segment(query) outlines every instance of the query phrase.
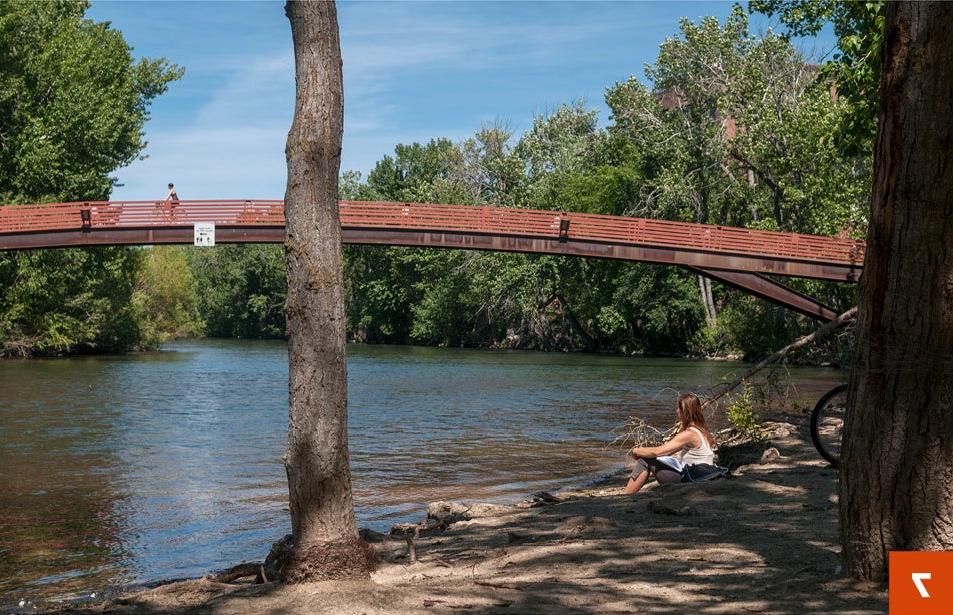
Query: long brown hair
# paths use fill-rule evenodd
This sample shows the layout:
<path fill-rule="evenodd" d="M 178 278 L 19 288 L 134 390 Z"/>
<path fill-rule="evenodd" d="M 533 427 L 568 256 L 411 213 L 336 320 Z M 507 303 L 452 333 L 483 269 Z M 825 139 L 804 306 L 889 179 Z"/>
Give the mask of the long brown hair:
<path fill-rule="evenodd" d="M 715 439 L 708 429 L 706 423 L 700 400 L 694 393 L 687 393 L 679 396 L 676 403 L 676 410 L 678 421 L 679 432 L 683 431 L 691 427 L 697 428 L 704 434 L 710 445 L 715 445 Z"/>

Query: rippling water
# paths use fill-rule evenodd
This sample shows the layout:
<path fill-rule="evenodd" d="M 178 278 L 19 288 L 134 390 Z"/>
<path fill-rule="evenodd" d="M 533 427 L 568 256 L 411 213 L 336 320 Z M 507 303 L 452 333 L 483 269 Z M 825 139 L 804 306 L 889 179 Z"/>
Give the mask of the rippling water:
<path fill-rule="evenodd" d="M 280 342 L 206 341 L 176 344 L 161 352 L 129 356 L 0 362 L 0 609 L 20 600 L 76 597 L 123 585 L 201 574 L 245 560 L 263 558 L 272 542 L 290 530 L 282 456 L 287 426 L 287 373 L 285 344 Z M 633 412 L 667 426 L 676 392 L 707 387 L 744 366 L 729 363 L 556 354 L 349 345 L 350 444 L 358 524 L 382 530 L 396 522 L 421 518 L 426 502 L 442 499 L 508 500 L 539 489 L 581 482 L 623 462 L 618 453 L 604 450 L 611 431 Z M 811 369 L 792 373 L 808 398 L 839 379 L 835 371 Z"/>

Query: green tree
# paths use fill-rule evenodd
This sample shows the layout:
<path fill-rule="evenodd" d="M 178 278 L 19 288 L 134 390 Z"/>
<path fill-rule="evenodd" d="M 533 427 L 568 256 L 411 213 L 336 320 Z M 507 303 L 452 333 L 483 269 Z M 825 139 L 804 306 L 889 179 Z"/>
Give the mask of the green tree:
<path fill-rule="evenodd" d="M 867 0 L 852 2 L 840 0 L 751 0 L 749 10 L 777 17 L 788 29 L 788 34 L 795 36 L 816 36 L 827 24 L 832 27 L 838 43 L 831 60 L 822 66 L 822 76 L 834 84 L 839 95 L 849 102 L 846 121 L 839 126 L 837 132 L 848 156 L 868 155 L 872 149 L 876 128 L 879 105 L 880 53 L 885 21 L 886 0 Z"/>
<path fill-rule="evenodd" d="M 868 158 L 850 157 L 831 137 L 849 117 L 850 105 L 832 94 L 829 83 L 818 79 L 817 69 L 807 62 L 786 39 L 771 32 L 752 37 L 744 11 L 736 8 L 722 26 L 714 17 L 695 23 L 683 19 L 680 36 L 666 38 L 655 63 L 645 68 L 651 87 L 633 78 L 609 88 L 606 97 L 614 121 L 609 129 L 616 137 L 628 140 L 639 155 L 643 181 L 636 213 L 650 217 L 821 234 L 848 232 L 861 236 L 866 226 L 865 194 L 869 187 Z M 773 306 L 760 308 L 759 322 L 736 317 L 717 324 L 718 313 L 735 302 L 748 303 L 739 294 L 715 287 L 699 277 L 699 295 L 709 327 L 743 327 L 727 333 L 727 339 L 745 339 L 745 327 L 770 327 L 794 336 L 805 326 L 800 319 Z M 795 282 L 795 286 L 839 297 L 832 284 Z"/>
<path fill-rule="evenodd" d="M 609 89 L 606 97 L 615 121 L 610 130 L 630 140 L 643 153 L 645 175 L 652 190 L 646 195 L 641 212 L 649 216 L 790 231 L 834 233 L 850 226 L 864 226 L 864 201 L 870 178 L 858 173 L 859 167 L 851 158 L 845 158 L 828 136 L 844 122 L 847 106 L 831 94 L 829 85 L 817 81 L 817 72 L 786 39 L 770 32 L 758 37 L 749 34 L 746 14 L 737 8 L 721 26 L 715 18 L 706 18 L 697 24 L 683 19 L 680 36 L 664 40 L 656 63 L 645 68 L 651 88 L 632 78 Z"/>
<path fill-rule="evenodd" d="M 0 3 L 0 203 L 11 203 L 106 199 L 115 183 L 110 173 L 136 159 L 145 147 L 142 128 L 148 118 L 148 104 L 183 72 L 162 59 L 135 61 L 121 34 L 108 25 L 82 18 L 89 3 L 65 1 L 39 3 L 11 0 Z M 141 256 L 137 249 L 114 248 L 90 250 L 54 250 L 0 255 L 0 354 L 54 354 L 78 351 L 112 351 L 137 346 L 143 339 L 132 297 Z"/>
<path fill-rule="evenodd" d="M 652 217 L 815 233 L 864 232 L 865 158 L 847 155 L 831 137 L 849 116 L 849 104 L 831 95 L 830 87 L 785 38 L 772 33 L 752 37 L 745 12 L 738 9 L 723 24 L 712 18 L 682 23 L 680 33 L 665 40 L 655 63 L 647 69 L 649 85 L 632 79 L 609 88 L 606 95 L 613 116 L 607 129 L 598 126 L 597 113 L 577 101 L 538 117 L 523 135 L 514 135 L 502 121 L 488 124 L 460 143 L 438 138 L 425 143 L 401 144 L 379 162 L 364 181 L 356 173 L 343 173 L 339 189 L 343 199 L 454 203 Z M 551 256 L 373 246 L 345 247 L 348 334 L 353 341 L 661 353 L 708 353 L 740 350 L 752 358 L 805 332 L 813 323 L 780 307 L 719 286 L 678 268 Z M 210 332 L 221 335 L 260 335 L 255 328 L 233 324 L 258 320 L 256 306 L 266 306 L 273 316 L 283 303 L 277 271 L 247 280 L 238 253 L 208 268 L 193 260 Z M 854 289 L 824 282 L 798 281 L 795 286 L 838 307 L 853 302 Z"/>
<path fill-rule="evenodd" d="M 143 265 L 138 276 L 133 304 L 140 316 L 143 339 L 151 345 L 171 340 L 200 336 L 204 333 L 204 324 L 199 313 L 199 304 L 195 281 L 190 267 L 186 248 L 178 246 L 156 246 L 143 251 Z"/>
<path fill-rule="evenodd" d="M 213 249 L 203 248 L 189 248 L 188 252 L 191 274 L 194 278 L 199 311 L 205 323 L 206 334 L 213 337 L 257 338 L 281 338 L 285 336 L 285 313 L 286 291 L 284 258 L 280 246 L 247 244 L 217 246 Z"/>

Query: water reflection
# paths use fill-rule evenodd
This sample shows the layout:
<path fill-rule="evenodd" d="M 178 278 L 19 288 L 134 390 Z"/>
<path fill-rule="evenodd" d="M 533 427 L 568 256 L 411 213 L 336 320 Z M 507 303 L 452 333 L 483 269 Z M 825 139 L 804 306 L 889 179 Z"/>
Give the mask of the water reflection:
<path fill-rule="evenodd" d="M 41 593 L 54 586 L 58 595 L 71 595 L 108 583 L 124 581 L 123 563 L 129 555 L 125 545 L 127 512 L 120 461 L 112 444 L 120 438 L 114 428 L 122 411 L 118 405 L 101 403 L 112 384 L 102 362 L 83 360 L 0 363 L 0 547 L 0 596 L 22 587 L 29 593 Z"/>
<path fill-rule="evenodd" d="M 61 597 L 99 591 L 108 586 L 195 575 L 245 559 L 261 559 L 274 539 L 289 531 L 285 477 L 281 461 L 286 435 L 287 365 L 283 342 L 210 342 L 177 344 L 165 352 L 119 357 L 0 363 L 0 608 L 23 598 Z M 667 425 L 676 393 L 715 384 L 738 364 L 555 354 L 354 346 L 349 348 L 350 437 L 356 504 L 360 525 L 383 529 L 395 521 L 419 518 L 424 503 L 438 499 L 506 499 L 592 476 L 621 461 L 603 448 L 611 430 L 633 412 Z M 838 378 L 830 370 L 799 370 L 794 373 L 808 397 Z"/>

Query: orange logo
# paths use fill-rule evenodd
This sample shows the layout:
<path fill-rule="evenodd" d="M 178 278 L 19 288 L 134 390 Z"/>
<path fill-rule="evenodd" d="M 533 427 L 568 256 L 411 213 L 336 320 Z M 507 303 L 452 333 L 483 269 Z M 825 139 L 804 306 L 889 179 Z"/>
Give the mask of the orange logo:
<path fill-rule="evenodd" d="M 928 552 L 896 551 L 889 553 L 889 615 L 953 615 L 953 552 Z"/>

